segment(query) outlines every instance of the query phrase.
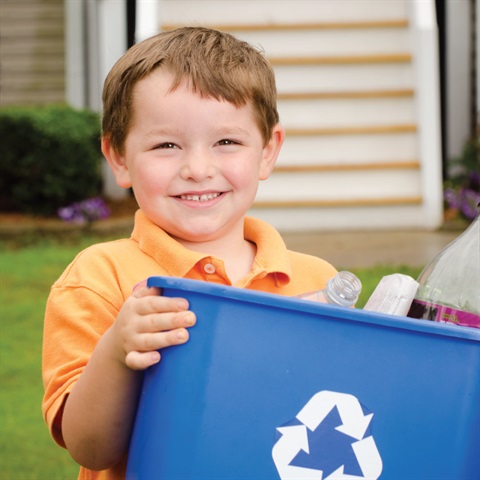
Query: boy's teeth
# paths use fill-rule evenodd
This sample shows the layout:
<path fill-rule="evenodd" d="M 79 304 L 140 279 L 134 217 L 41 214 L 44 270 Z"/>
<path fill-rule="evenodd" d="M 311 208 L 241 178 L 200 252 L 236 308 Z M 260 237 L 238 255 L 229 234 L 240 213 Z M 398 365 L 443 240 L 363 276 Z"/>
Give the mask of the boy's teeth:
<path fill-rule="evenodd" d="M 212 194 L 192 195 L 181 195 L 181 199 L 185 200 L 194 201 L 199 201 L 204 202 L 215 198 L 219 196 L 219 193 L 212 193 Z"/>

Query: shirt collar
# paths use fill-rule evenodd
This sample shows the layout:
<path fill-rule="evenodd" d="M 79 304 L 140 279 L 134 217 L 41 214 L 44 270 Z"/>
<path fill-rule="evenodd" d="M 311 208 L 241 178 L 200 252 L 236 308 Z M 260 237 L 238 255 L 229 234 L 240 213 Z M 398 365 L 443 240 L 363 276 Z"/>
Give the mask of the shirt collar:
<path fill-rule="evenodd" d="M 253 269 L 258 268 L 266 274 L 274 277 L 277 286 L 281 286 L 289 283 L 291 278 L 291 265 L 290 260 L 286 246 L 281 236 L 274 227 L 262 220 L 252 217 L 246 217 L 244 227 L 244 235 L 246 239 L 256 244 L 257 248 L 255 263 Z"/>
<path fill-rule="evenodd" d="M 142 210 L 138 210 L 135 215 L 135 225 L 132 234 L 132 239 L 138 242 L 140 249 L 155 260 L 166 272 L 168 276 L 183 278 L 195 264 L 205 258 L 205 255 L 187 249 L 150 220 L 143 212 Z"/>
<path fill-rule="evenodd" d="M 131 238 L 138 242 L 140 249 L 156 261 L 171 276 L 183 278 L 196 264 L 209 256 L 204 254 L 192 251 L 186 248 L 147 218 L 142 211 L 138 210 L 135 215 L 135 224 Z M 254 264 L 249 278 L 271 275 L 278 286 L 284 285 L 290 282 L 291 274 L 291 267 L 287 249 L 282 238 L 275 228 L 262 220 L 251 217 L 246 217 L 244 227 L 244 234 L 246 239 L 257 245 L 257 251 Z"/>

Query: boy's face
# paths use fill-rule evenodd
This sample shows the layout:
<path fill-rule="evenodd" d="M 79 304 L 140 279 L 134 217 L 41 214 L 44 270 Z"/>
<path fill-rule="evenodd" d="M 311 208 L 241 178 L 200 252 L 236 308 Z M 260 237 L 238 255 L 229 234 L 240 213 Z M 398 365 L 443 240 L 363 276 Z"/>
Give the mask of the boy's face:
<path fill-rule="evenodd" d="M 150 219 L 180 241 L 191 242 L 213 241 L 236 234 L 243 235 L 243 217 L 254 201 L 259 181 L 265 179 L 270 175 L 283 140 L 284 132 L 279 125 L 275 127 L 271 140 L 266 146 L 255 121 L 253 109 L 250 103 L 239 108 L 230 103 L 200 96 L 192 92 L 186 83 L 182 83 L 176 90 L 169 92 L 172 78 L 167 72 L 157 70 L 135 85 L 133 100 L 133 117 L 122 156 L 109 148 L 108 139 L 103 142 L 103 151 L 113 170 L 119 185 L 126 187 L 132 186 L 139 206 Z"/>

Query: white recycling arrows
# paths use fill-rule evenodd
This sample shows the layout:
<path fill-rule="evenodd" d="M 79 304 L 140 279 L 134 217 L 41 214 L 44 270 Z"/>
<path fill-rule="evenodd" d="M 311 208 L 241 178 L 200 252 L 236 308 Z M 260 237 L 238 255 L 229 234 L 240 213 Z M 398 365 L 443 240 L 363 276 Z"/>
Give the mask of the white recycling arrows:
<path fill-rule="evenodd" d="M 337 406 L 343 425 L 336 429 L 359 440 L 363 438 L 364 434 L 370 423 L 373 414 L 364 416 L 361 406 L 357 399 L 353 395 L 327 391 L 321 391 L 314 395 L 298 414 L 297 418 L 312 431 L 316 429 L 332 409 L 333 407 Z"/>
<path fill-rule="evenodd" d="M 363 472 L 363 477 L 345 474 L 343 466 L 338 469 L 323 479 L 324 480 L 361 480 L 359 479 L 377 480 L 381 474 L 383 466 L 382 461 L 374 441 L 372 437 L 370 436 L 358 442 L 353 443 L 352 447 L 355 452 L 357 460 Z"/>
<path fill-rule="evenodd" d="M 382 461 L 374 440 L 372 436 L 369 436 L 358 442 L 352 444 L 352 448 L 354 449 L 356 456 L 358 462 L 366 479 L 377 479 L 381 474 L 383 466 Z"/>
<path fill-rule="evenodd" d="M 295 418 L 302 424 L 280 427 L 276 430 L 282 435 L 275 444 L 272 450 L 272 456 L 281 480 L 303 479 L 308 480 L 377 480 L 381 473 L 383 468 L 382 461 L 374 440 L 371 435 L 364 438 L 373 416 L 373 413 L 365 415 L 361 405 L 357 398 L 350 394 L 328 391 L 321 391 L 314 395 L 300 411 Z M 314 432 L 335 406 L 338 411 L 342 424 L 336 430 L 358 441 L 352 441 L 352 448 L 363 476 L 345 474 L 343 464 L 324 478 L 322 470 L 313 469 L 290 465 L 292 461 L 301 450 L 310 453 L 308 441 L 307 428 Z"/>
<path fill-rule="evenodd" d="M 272 455 L 281 479 L 284 480 L 294 480 L 298 479 L 307 480 L 323 480 L 321 471 L 289 465 L 301 449 L 309 453 L 307 431 L 305 425 L 294 425 L 296 426 L 281 427 L 277 429 L 282 435 L 273 448 Z"/>

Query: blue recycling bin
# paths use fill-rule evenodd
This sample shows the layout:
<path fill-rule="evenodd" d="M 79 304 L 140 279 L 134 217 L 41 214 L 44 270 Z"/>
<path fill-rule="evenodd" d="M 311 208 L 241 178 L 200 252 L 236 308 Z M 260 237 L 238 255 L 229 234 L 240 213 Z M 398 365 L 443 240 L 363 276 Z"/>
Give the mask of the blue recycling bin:
<path fill-rule="evenodd" d="M 151 480 L 166 479 L 251 480 L 299 478 L 323 480 L 344 479 L 480 479 L 480 330 L 373 313 L 190 280 L 167 277 L 152 277 L 147 284 L 162 288 L 163 295 L 187 298 L 197 317 L 197 324 L 191 329 L 189 343 L 162 350 L 162 361 L 146 371 L 129 453 L 126 479 Z"/>

